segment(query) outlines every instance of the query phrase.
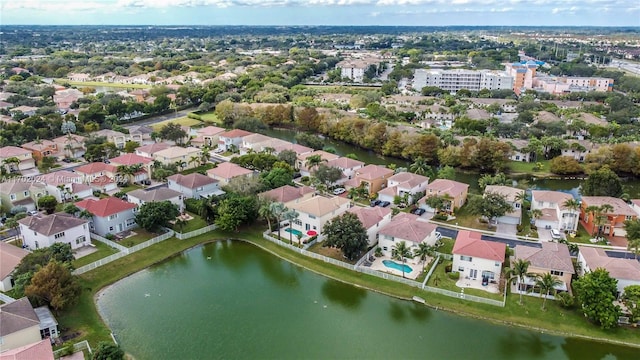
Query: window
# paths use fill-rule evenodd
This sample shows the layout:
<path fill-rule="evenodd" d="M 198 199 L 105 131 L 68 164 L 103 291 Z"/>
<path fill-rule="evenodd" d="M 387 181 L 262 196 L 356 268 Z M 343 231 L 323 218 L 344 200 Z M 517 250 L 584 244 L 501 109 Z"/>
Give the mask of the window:
<path fill-rule="evenodd" d="M 460 259 L 462 261 L 470 261 L 468 262 L 472 261 L 472 257 L 466 256 L 462 256 L 461 254 Z"/>
<path fill-rule="evenodd" d="M 24 195 L 25 197 L 29 196 L 29 192 L 28 191 L 24 191 Z"/>
<path fill-rule="evenodd" d="M 311 219 L 315 219 L 317 218 L 313 215 L 309 215 L 307 216 Z"/>
<path fill-rule="evenodd" d="M 309 231 L 310 229 L 310 225 L 309 224 L 305 224 L 305 231 Z"/>
<path fill-rule="evenodd" d="M 563 272 L 561 271 L 552 270 L 550 271 L 551 275 L 559 276 L 563 276 Z"/>
<path fill-rule="evenodd" d="M 625 216 L 625 220 L 632 220 L 632 216 Z"/>
<path fill-rule="evenodd" d="M 515 206 L 516 209 L 520 208 L 520 203 L 517 203 L 516 201 Z"/>
<path fill-rule="evenodd" d="M 109 232 L 112 232 L 114 229 L 114 227 L 112 226 L 109 227 Z"/>
<path fill-rule="evenodd" d="M 495 267 L 500 267 L 501 265 L 501 263 L 497 262 L 494 263 Z"/>
<path fill-rule="evenodd" d="M 464 272 L 464 267 L 460 266 L 458 268 L 459 273 L 460 272 Z"/>
<path fill-rule="evenodd" d="M 35 248 L 38 249 L 39 248 L 39 244 L 38 241 L 35 241 Z"/>
<path fill-rule="evenodd" d="M 384 246 L 383 249 L 384 251 L 388 251 L 388 247 Z"/>
<path fill-rule="evenodd" d="M 135 223 L 135 218 L 131 218 L 126 220 L 126 226 L 129 227 L 134 225 Z"/>
<path fill-rule="evenodd" d="M 10 194 L 10 200 L 14 201 L 15 199 L 16 201 L 16 195 L 14 194 Z"/>
<path fill-rule="evenodd" d="M 65 232 L 62 232 L 58 233 L 54 235 L 54 239 L 58 239 L 63 237 L 65 236 Z"/>
<path fill-rule="evenodd" d="M 203 187 L 199 187 L 195 190 L 198 191 L 203 191 L 204 188 Z"/>
<path fill-rule="evenodd" d="M 85 236 L 81 236 L 76 239 L 76 245 L 83 243 L 84 243 L 86 239 Z"/>
<path fill-rule="evenodd" d="M 110 215 L 108 218 L 109 221 L 116 219 L 118 216 L 118 214 L 112 214 L 114 215 Z"/>

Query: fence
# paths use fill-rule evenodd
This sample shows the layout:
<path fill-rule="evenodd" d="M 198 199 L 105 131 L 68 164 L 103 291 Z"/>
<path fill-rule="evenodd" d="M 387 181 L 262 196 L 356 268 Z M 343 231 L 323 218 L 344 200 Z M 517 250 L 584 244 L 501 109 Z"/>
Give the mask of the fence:
<path fill-rule="evenodd" d="M 422 285 L 423 290 L 435 269 L 438 264 L 439 264 L 440 260 L 440 256 L 438 253 L 438 255 L 429 271 L 428 272 L 422 284 Z"/>
<path fill-rule="evenodd" d="M 86 349 L 91 355 L 92 351 L 92 350 L 87 340 L 85 340 L 72 345 L 74 346 L 73 347 L 74 353 L 77 352 L 82 351 Z M 53 354 L 55 358 L 60 358 L 62 353 L 66 350 L 64 349 L 61 349 L 54 351 Z"/>
<path fill-rule="evenodd" d="M 424 290 L 444 295 L 450 297 L 476 302 L 483 303 L 496 306 L 503 307 L 505 306 L 504 298 L 502 301 L 481 297 L 473 295 L 466 294 L 462 292 L 456 292 L 439 288 L 432 287 L 428 286 L 424 286 Z"/>
<path fill-rule="evenodd" d="M 130 249 L 117 243 L 107 239 L 101 236 L 94 233 L 90 233 L 90 237 L 91 239 L 99 241 L 108 245 L 113 248 L 117 249 L 121 252 L 129 253 Z"/>
<path fill-rule="evenodd" d="M 451 260 L 453 259 L 453 255 L 451 254 L 447 254 L 436 252 L 435 251 L 435 255 L 436 255 L 444 259 L 445 260 Z"/>
<path fill-rule="evenodd" d="M 217 225 L 213 224 L 187 233 L 182 233 L 176 232 L 174 233 L 175 237 L 181 240 L 183 240 L 191 238 L 208 232 L 212 231 L 216 229 L 216 226 Z"/>
<path fill-rule="evenodd" d="M 110 241 L 97 235 L 92 233 L 90 234 L 91 238 L 99 241 L 104 242 L 108 245 L 112 246 L 110 243 L 116 244 L 115 248 L 121 251 L 119 252 L 78 268 L 73 271 L 73 275 L 79 275 L 119 259 L 125 256 L 173 237 L 174 233 L 172 230 L 168 230 L 167 232 L 154 238 L 130 248 L 125 247 Z M 102 240 L 103 238 L 106 242 Z"/>

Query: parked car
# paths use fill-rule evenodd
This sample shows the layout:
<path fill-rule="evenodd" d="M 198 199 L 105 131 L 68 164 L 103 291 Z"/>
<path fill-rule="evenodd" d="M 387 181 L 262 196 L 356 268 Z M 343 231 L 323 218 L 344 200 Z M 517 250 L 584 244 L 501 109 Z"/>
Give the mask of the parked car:
<path fill-rule="evenodd" d="M 372 202 L 371 200 L 370 206 L 373 207 L 377 206 L 382 202 L 379 200 L 373 200 Z"/>
<path fill-rule="evenodd" d="M 412 213 L 419 216 L 423 215 L 426 211 L 427 210 L 420 208 L 414 209 Z"/>
<path fill-rule="evenodd" d="M 28 211 L 27 214 L 29 216 L 33 216 L 38 214 L 39 212 L 36 210 L 30 210 L 32 211 Z"/>
<path fill-rule="evenodd" d="M 552 239 L 557 240 L 563 239 L 562 238 L 561 232 L 556 229 L 551 229 L 550 231 Z"/>
<path fill-rule="evenodd" d="M 344 188 L 337 188 L 333 190 L 333 194 L 335 195 L 339 195 L 345 193 L 346 191 L 346 189 Z"/>
<path fill-rule="evenodd" d="M 391 205 L 392 204 L 388 201 L 381 201 L 378 205 L 378 206 L 383 207 L 387 207 Z"/>

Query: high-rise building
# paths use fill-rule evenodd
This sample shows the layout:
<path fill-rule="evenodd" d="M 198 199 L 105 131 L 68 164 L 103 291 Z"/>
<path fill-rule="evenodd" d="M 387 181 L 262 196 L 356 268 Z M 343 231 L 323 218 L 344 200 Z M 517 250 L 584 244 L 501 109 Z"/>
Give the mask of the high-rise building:
<path fill-rule="evenodd" d="M 504 72 L 500 72 L 485 70 L 473 70 L 455 69 L 451 70 L 433 69 L 417 69 L 414 74 L 414 82 L 413 86 L 416 90 L 420 90 L 424 87 L 430 86 L 437 87 L 446 91 L 455 92 L 462 89 L 466 89 L 472 91 L 478 91 L 484 89 L 492 90 L 503 89 L 511 89 L 513 85 L 513 78 Z"/>
<path fill-rule="evenodd" d="M 527 89 L 531 89 L 533 86 L 533 79 L 536 75 L 536 71 L 539 65 L 536 61 L 528 61 L 523 63 L 509 63 L 505 65 L 505 70 L 509 75 L 513 77 L 513 90 L 518 96 Z"/>

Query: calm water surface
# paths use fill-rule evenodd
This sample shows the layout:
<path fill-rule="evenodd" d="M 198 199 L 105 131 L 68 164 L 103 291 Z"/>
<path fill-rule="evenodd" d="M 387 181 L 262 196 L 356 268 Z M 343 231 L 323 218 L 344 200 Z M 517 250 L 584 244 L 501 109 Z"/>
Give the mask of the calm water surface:
<path fill-rule="evenodd" d="M 411 302 L 402 301 L 328 279 L 290 264 L 249 244 L 240 242 L 224 241 L 194 248 L 181 255 L 122 280 L 102 293 L 98 301 L 98 308 L 123 348 L 138 360 L 151 359 L 432 359 L 637 359 L 638 349 L 565 338 L 497 325 L 433 310 Z"/>

